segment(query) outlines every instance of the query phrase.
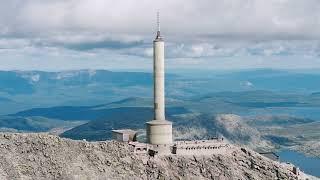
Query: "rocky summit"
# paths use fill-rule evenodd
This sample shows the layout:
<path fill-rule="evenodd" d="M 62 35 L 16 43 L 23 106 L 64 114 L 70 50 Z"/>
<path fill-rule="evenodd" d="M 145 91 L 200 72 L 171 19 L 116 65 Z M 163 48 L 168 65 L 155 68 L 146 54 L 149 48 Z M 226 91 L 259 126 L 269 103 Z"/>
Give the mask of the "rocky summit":
<path fill-rule="evenodd" d="M 132 147 L 126 143 L 111 141 L 92 142 L 71 140 L 52 135 L 44 134 L 28 134 L 0 133 L 0 180 L 6 180 L 19 179 L 26 180 L 32 179 L 41 180 L 56 179 L 67 180 L 90 179 L 96 180 L 111 179 L 217 179 L 260 179 L 312 179 L 312 177 L 301 172 L 296 176 L 292 171 L 292 165 L 284 164 L 271 160 L 247 148 L 232 145 L 229 151 L 224 154 L 215 154 L 206 156 L 194 155 L 183 156 L 173 155 L 150 157 L 146 155 L 140 155 L 132 153 Z"/>

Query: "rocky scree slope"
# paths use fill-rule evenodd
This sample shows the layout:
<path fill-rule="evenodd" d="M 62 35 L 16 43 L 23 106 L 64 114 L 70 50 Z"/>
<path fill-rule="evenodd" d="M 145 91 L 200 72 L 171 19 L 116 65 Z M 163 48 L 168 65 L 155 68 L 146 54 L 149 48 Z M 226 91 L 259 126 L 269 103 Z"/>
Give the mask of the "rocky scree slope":
<path fill-rule="evenodd" d="M 41 134 L 28 134 L 0 133 L 0 180 L 13 179 L 66 179 L 132 179 L 260 179 L 292 179 L 296 176 L 283 165 L 277 162 L 272 161 L 250 150 L 236 146 L 231 146 L 230 151 L 223 155 L 199 156 L 181 156 L 171 155 L 153 158 L 141 155 L 136 155 L 131 152 L 131 148 L 128 144 L 113 141 L 97 142 L 90 142 L 65 139 L 53 135 Z"/>

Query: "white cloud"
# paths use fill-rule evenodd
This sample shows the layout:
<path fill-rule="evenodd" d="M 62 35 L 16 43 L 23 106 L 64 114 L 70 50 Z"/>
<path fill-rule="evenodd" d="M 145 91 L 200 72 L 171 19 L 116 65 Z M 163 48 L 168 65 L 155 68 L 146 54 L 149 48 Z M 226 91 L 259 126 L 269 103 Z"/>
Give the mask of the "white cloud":
<path fill-rule="evenodd" d="M 161 29 L 167 44 L 166 55 L 172 60 L 170 63 L 181 66 L 192 66 L 207 67 L 211 65 L 236 68 L 268 66 L 277 67 L 290 67 L 292 62 L 304 59 L 306 65 L 298 63 L 304 67 L 316 67 L 312 63 L 318 62 L 320 46 L 320 0 L 314 0 L 240 0 L 236 1 L 232 0 L 164 0 L 160 1 L 150 0 L 138 0 L 140 2 L 129 0 L 11 0 L 0 2 L 0 47 L 1 69 L 13 68 L 13 62 L 17 63 L 17 68 L 27 67 L 42 68 L 41 64 L 57 68 L 62 61 L 67 64 L 64 68 L 95 67 L 99 65 L 101 68 L 132 67 L 138 66 L 135 60 L 149 64 L 152 53 L 151 41 L 154 37 L 155 25 L 155 14 L 157 10 L 161 9 Z M 26 62 L 35 62 L 35 58 L 37 63 L 30 65 Z"/>
<path fill-rule="evenodd" d="M 161 9 L 162 30 L 169 35 L 189 35 L 193 36 L 200 35 L 226 35 L 241 36 L 264 39 L 265 37 L 282 38 L 309 38 L 320 37 L 320 1 L 316 0 L 306 0 L 308 1 L 294 0 L 287 1 L 281 0 L 240 0 L 236 1 L 230 0 L 201 0 L 203 1 L 191 0 L 187 1 L 181 0 L 165 0 L 161 1 L 149 0 L 140 0 L 139 3 L 129 0 L 120 0 L 116 1 L 108 0 L 14 0 L 1 2 L 1 28 L 3 32 L 18 33 L 27 33 L 44 34 L 56 32 L 89 32 L 132 35 L 141 35 L 145 36 L 150 35 L 155 28 L 155 13 L 157 9 Z"/>

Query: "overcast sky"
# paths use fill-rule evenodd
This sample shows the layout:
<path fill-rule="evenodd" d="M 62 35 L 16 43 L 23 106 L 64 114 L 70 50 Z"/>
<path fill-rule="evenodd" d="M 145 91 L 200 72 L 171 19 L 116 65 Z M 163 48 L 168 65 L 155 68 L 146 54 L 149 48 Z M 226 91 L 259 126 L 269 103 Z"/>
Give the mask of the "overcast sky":
<path fill-rule="evenodd" d="M 15 0 L 0 1 L 0 70 L 7 70 L 17 69 L 22 70 L 32 70 L 92 69 L 150 69 L 152 64 L 152 41 L 155 37 L 156 25 L 156 12 L 160 9 L 161 17 L 161 30 L 166 42 L 166 63 L 168 68 L 217 69 L 268 68 L 282 68 L 286 69 L 299 68 L 320 68 L 320 0 L 157 0 Z"/>

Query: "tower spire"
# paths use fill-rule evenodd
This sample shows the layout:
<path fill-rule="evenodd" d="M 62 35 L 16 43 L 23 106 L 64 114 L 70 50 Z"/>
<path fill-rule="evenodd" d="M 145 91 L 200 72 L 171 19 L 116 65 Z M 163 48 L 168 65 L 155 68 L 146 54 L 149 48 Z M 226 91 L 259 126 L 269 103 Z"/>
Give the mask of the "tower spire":
<path fill-rule="evenodd" d="M 161 32 L 160 31 L 160 13 L 161 12 L 157 11 L 157 31 Z"/>
<path fill-rule="evenodd" d="M 157 11 L 157 34 L 156 39 L 160 39 L 161 38 L 160 31 L 160 13 L 161 12 Z"/>

